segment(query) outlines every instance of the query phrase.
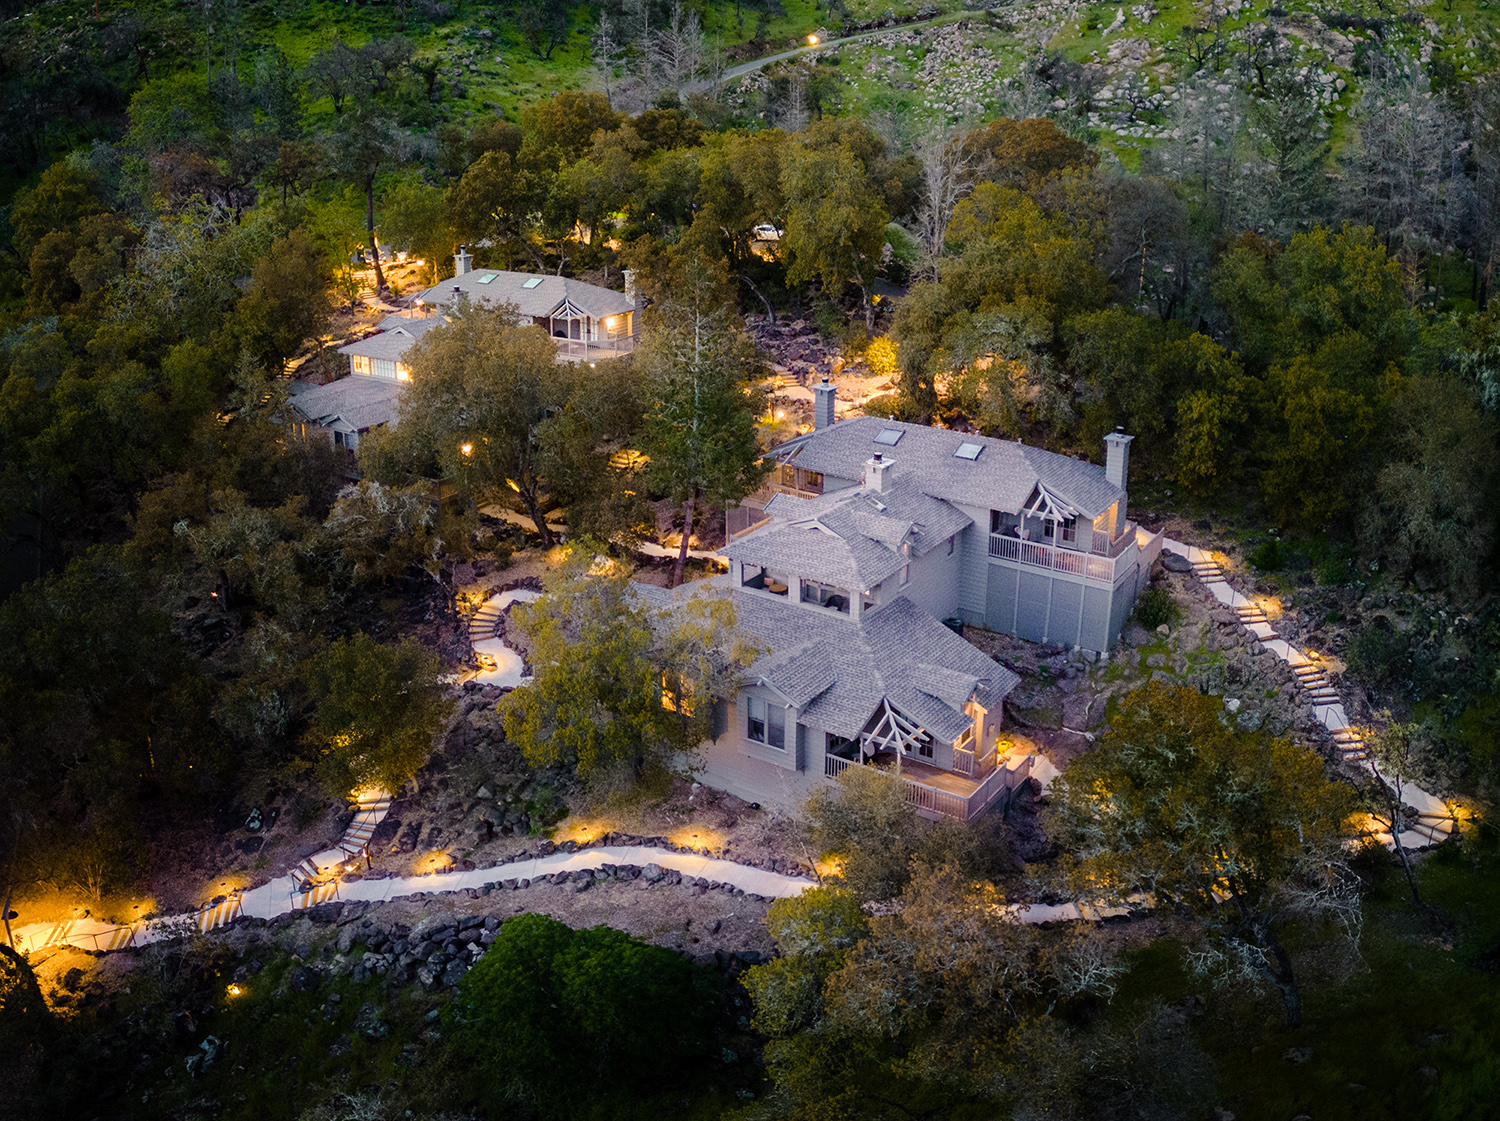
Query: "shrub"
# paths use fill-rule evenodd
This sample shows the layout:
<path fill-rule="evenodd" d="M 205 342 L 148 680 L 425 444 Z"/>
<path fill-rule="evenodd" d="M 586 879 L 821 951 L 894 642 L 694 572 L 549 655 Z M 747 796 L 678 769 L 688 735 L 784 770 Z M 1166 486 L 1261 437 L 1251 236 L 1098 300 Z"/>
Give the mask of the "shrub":
<path fill-rule="evenodd" d="M 1148 630 L 1152 630 L 1164 624 L 1171 624 L 1177 617 L 1177 605 L 1170 593 L 1165 588 L 1149 587 L 1138 595 L 1135 607 L 1135 617 L 1138 624 Z"/>
<path fill-rule="evenodd" d="M 865 352 L 864 359 L 874 377 L 886 379 L 895 377 L 898 372 L 897 345 L 889 336 L 882 335 L 871 340 Z"/>
<path fill-rule="evenodd" d="M 1387 627 L 1371 626 L 1357 631 L 1350 636 L 1344 654 L 1348 672 L 1356 679 L 1368 685 L 1376 686 L 1384 684 L 1394 676 L 1405 656 L 1405 644 L 1400 635 Z"/>
<path fill-rule="evenodd" d="M 677 954 L 604 926 L 578 931 L 543 914 L 525 914 L 507 921 L 489 950 L 461 981 L 450 1018 L 456 1041 L 481 1071 L 481 1082 L 497 1113 L 509 1105 L 546 1117 L 579 1116 L 582 1103 L 682 1084 L 710 1058 L 719 999 L 717 978 Z M 602 1116 L 612 1112 L 606 1107 L 593 1111 Z"/>
<path fill-rule="evenodd" d="M 1287 557 L 1285 547 L 1279 539 L 1271 538 L 1251 552 L 1247 558 L 1250 564 L 1261 571 L 1273 571 L 1281 569 L 1286 563 Z"/>

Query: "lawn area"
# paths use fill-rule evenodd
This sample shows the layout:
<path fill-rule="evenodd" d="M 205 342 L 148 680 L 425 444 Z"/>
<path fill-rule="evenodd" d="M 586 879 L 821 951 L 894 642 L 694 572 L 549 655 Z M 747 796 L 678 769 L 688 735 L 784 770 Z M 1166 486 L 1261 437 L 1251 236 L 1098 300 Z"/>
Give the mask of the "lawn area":
<path fill-rule="evenodd" d="M 1482 855 L 1466 854 L 1451 843 L 1422 859 L 1419 884 L 1425 899 L 1441 907 L 1453 924 L 1452 934 L 1436 935 L 1416 912 L 1394 860 L 1376 855 L 1365 870 L 1374 882 L 1367 895 L 1360 959 L 1342 981 L 1330 948 L 1306 942 L 1297 948 L 1304 977 L 1304 1024 L 1292 1032 L 1283 1027 L 1280 997 L 1274 992 L 1210 991 L 1205 981 L 1186 972 L 1182 946 L 1166 940 L 1137 953 L 1109 1016 L 1127 1024 L 1152 1000 L 1171 1002 L 1198 992 L 1208 998 L 1198 1022 L 1198 1039 L 1214 1059 L 1218 1078 L 1217 1103 L 1241 1121 L 1285 1121 L 1303 1114 L 1318 1121 L 1369 1121 L 1376 1118 L 1486 1118 L 1500 1115 L 1500 903 L 1496 888 L 1500 851 L 1492 834 Z M 1291 1048 L 1311 1048 L 1311 1059 L 1299 1063 L 1285 1057 Z"/>

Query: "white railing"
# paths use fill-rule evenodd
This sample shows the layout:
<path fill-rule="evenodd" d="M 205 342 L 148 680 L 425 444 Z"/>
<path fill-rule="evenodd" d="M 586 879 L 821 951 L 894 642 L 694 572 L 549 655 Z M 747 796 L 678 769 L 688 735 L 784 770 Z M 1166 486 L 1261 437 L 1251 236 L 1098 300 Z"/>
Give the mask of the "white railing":
<path fill-rule="evenodd" d="M 834 779 L 851 765 L 854 761 L 831 755 L 824 755 L 825 767 L 825 778 Z"/>
<path fill-rule="evenodd" d="M 1025 565 L 1059 571 L 1101 582 L 1114 583 L 1132 558 L 1122 548 L 1118 555 L 1112 558 L 1098 556 L 1074 550 L 1058 549 L 1043 543 L 1024 541 L 1001 534 L 990 534 L 988 555 L 993 558 L 1018 561 Z M 1132 534 L 1126 543 L 1135 544 L 1137 539 Z"/>

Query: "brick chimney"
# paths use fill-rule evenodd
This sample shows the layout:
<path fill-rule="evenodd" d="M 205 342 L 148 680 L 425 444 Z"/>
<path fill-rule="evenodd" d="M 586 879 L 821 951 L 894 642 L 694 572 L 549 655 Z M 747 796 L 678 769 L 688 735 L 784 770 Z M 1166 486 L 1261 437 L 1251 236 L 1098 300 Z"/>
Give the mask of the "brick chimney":
<path fill-rule="evenodd" d="M 894 462 L 883 458 L 883 453 L 876 452 L 871 460 L 865 463 L 864 482 L 867 488 L 877 493 L 885 493 L 891 487 L 891 478 Z"/>
<path fill-rule="evenodd" d="M 1118 426 L 1115 431 L 1105 437 L 1107 451 L 1105 469 L 1107 481 L 1123 490 L 1127 489 L 1129 450 L 1129 446 L 1134 437 L 1125 433 Z"/>
<path fill-rule="evenodd" d="M 832 426 L 835 422 L 836 386 L 829 381 L 828 377 L 824 376 L 821 382 L 813 386 L 814 403 L 813 424 L 814 430 L 819 430 Z"/>
<path fill-rule="evenodd" d="M 455 262 L 456 276 L 461 276 L 467 274 L 472 269 L 472 256 L 467 250 L 466 245 L 461 245 L 454 257 Z"/>

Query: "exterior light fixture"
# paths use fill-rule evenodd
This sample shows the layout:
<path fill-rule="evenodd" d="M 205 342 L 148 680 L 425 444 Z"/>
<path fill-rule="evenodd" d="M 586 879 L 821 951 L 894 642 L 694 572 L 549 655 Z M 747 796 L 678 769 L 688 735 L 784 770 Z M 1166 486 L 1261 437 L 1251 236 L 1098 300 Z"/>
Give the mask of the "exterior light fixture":
<path fill-rule="evenodd" d="M 819 36 L 815 34 L 809 34 L 807 37 L 807 41 L 810 46 L 817 46 L 820 42 Z"/>
<path fill-rule="evenodd" d="M 227 988 L 227 994 L 231 997 L 242 995 L 243 989 L 237 984 L 230 984 Z"/>
<path fill-rule="evenodd" d="M 468 456 L 472 455 L 473 449 L 473 445 L 470 443 L 465 443 L 460 446 L 461 455 Z"/>

